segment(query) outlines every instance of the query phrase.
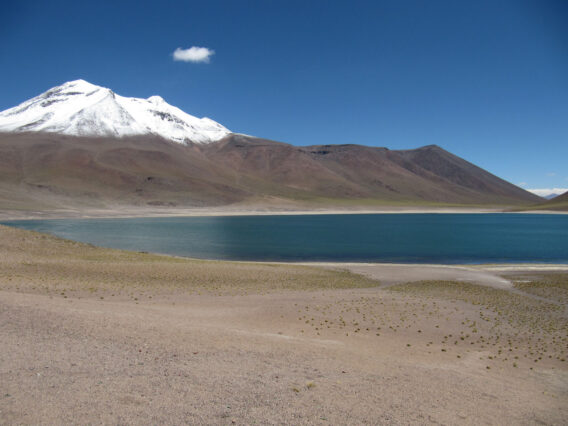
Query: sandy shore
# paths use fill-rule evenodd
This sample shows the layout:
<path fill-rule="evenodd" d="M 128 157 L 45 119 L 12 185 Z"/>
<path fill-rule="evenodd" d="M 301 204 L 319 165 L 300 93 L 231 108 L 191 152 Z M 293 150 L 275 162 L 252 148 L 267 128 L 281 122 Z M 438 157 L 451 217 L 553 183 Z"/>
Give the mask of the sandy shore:
<path fill-rule="evenodd" d="M 115 206 L 103 209 L 88 208 L 84 209 L 60 209 L 36 211 L 30 210 L 21 211 L 15 210 L 0 210 L 0 220 L 51 219 L 74 218 L 124 218 L 147 217 L 181 217 L 238 216 L 289 215 L 353 214 L 387 214 L 436 213 L 442 214 L 447 213 L 462 214 L 481 213 L 499 213 L 508 211 L 501 208 L 437 207 L 414 207 L 386 206 L 379 208 L 368 209 L 362 208 L 347 208 L 343 209 L 323 208 L 306 209 L 290 208 L 280 208 L 249 206 L 238 206 L 195 208 L 181 208 L 169 207 L 165 208 L 153 207 L 119 207 Z M 568 212 L 558 211 L 524 211 L 515 213 L 522 214 L 568 214 Z"/>
<path fill-rule="evenodd" d="M 345 269 L 371 278 L 380 281 L 382 286 L 427 280 L 433 280 L 466 282 L 498 289 L 512 289 L 515 285 L 507 276 L 538 272 L 568 272 L 568 264 L 517 264 L 471 265 L 410 264 L 356 263 L 329 262 L 302 262 L 297 265 L 315 266 L 340 270 Z"/>
<path fill-rule="evenodd" d="M 179 423 L 208 424 L 566 424 L 568 420 L 568 311 L 568 273 L 565 265 L 486 265 L 471 267 L 423 265 L 331 264 L 303 265 L 200 261 L 98 248 L 37 233 L 0 227 L 0 424 L 75 424 L 110 423 L 133 424 Z"/>

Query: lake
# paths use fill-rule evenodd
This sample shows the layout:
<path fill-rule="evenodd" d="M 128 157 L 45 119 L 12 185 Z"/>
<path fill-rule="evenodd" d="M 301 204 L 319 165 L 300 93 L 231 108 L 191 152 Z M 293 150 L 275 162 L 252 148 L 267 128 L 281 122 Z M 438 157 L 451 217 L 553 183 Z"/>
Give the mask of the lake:
<path fill-rule="evenodd" d="M 568 215 L 522 214 L 497 213 L 493 214 L 363 214 L 200 217 L 104 219 L 79 219 L 6 221 L 2 224 L 54 234 L 58 236 L 99 246 L 209 259 L 275 261 L 335 261 L 458 264 L 539 262 L 546 263 L 568 263 Z"/>

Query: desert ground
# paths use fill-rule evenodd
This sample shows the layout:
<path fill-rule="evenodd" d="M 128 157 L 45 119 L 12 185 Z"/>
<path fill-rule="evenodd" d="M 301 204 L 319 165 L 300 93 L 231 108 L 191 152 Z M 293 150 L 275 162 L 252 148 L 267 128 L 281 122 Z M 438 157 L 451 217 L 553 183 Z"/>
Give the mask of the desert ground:
<path fill-rule="evenodd" d="M 387 424 L 568 424 L 568 267 L 560 265 L 501 265 L 465 266 L 346 264 L 277 264 L 203 261 L 99 248 L 38 233 L 0 226 L 0 424 L 9 424 Z"/>

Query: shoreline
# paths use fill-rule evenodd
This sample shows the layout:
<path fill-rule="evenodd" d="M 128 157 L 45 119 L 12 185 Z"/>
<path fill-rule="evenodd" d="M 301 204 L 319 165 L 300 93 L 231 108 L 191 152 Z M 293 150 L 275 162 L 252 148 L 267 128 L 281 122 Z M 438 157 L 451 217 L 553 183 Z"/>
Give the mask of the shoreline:
<path fill-rule="evenodd" d="M 392 285 L 423 281 L 458 281 L 505 290 L 513 290 L 513 283 L 506 277 L 519 274 L 534 273 L 545 273 L 568 272 L 568 264 L 521 263 L 517 264 L 494 263 L 467 265 L 469 264 L 423 264 L 351 262 L 253 262 L 246 263 L 287 265 L 298 266 L 306 266 L 334 270 L 345 270 L 380 282 L 380 287 L 387 287 Z"/>
<path fill-rule="evenodd" d="M 353 261 L 315 261 L 305 260 L 293 261 L 271 260 L 249 260 L 202 258 L 149 251 L 143 251 L 132 249 L 124 249 L 113 247 L 102 246 L 62 237 L 48 232 L 29 230 L 25 230 L 40 234 L 71 241 L 75 243 L 91 245 L 95 248 L 116 250 L 133 253 L 142 253 L 190 261 L 211 262 L 218 262 L 238 264 L 279 265 L 320 267 L 328 269 L 337 269 L 344 268 L 353 272 L 359 268 L 373 268 L 383 270 L 387 268 L 398 269 L 400 274 L 405 269 L 433 270 L 437 269 L 446 270 L 482 271 L 488 273 L 497 273 L 538 272 L 568 271 L 568 260 L 564 263 L 553 262 L 549 263 L 540 261 L 508 262 L 460 263 L 418 263 Z M 5 220 L 0 217 L 0 222 L 5 222 L 35 219 L 12 219 Z M 16 229 L 22 229 L 5 223 L 0 223 L 0 227 L 5 226 Z M 119 219 L 119 217 L 102 217 L 98 219 Z M 210 216 L 175 216 L 178 217 L 214 217 Z M 40 220 L 58 220 L 54 219 L 41 218 Z M 438 273 L 435 278 L 424 278 L 424 280 L 431 279 L 437 279 Z M 143 218 L 150 218 L 153 216 L 139 216 Z M 93 219 L 91 218 L 74 218 L 78 219 Z M 239 216 L 235 214 L 229 216 Z M 63 220 L 72 218 L 63 218 Z"/>
<path fill-rule="evenodd" d="M 413 207 L 403 208 L 395 206 L 387 207 L 379 209 L 363 209 L 359 210 L 347 209 L 260 209 L 203 208 L 171 209 L 150 209 L 120 208 L 73 210 L 69 209 L 40 211 L 20 211 L 8 210 L 0 211 L 0 220 L 5 221 L 27 220 L 78 219 L 113 219 L 146 218 L 191 217 L 222 217 L 245 216 L 279 216 L 344 215 L 400 214 L 532 214 L 557 215 L 567 215 L 568 211 L 536 210 L 510 211 L 498 208 L 479 208 L 457 207 L 439 208 Z"/>
<path fill-rule="evenodd" d="M 517 263 L 487 263 L 465 264 L 433 263 L 407 263 L 332 261 L 292 261 L 288 262 L 278 261 L 214 259 L 205 259 L 154 252 L 147 252 L 146 254 L 168 258 L 184 260 L 190 262 L 220 263 L 238 265 L 253 265 L 264 266 L 277 265 L 294 267 L 303 266 L 332 270 L 345 270 L 378 281 L 382 287 L 401 283 L 435 280 L 448 281 L 461 281 L 501 289 L 512 289 L 512 283 L 503 276 L 535 272 L 568 272 L 568 263 L 545 263 L 541 262 L 529 263 L 525 262 Z M 98 249 L 108 249 L 135 254 L 144 253 L 139 251 L 113 248 L 91 245 Z M 31 231 L 43 235 L 48 235 L 61 240 L 61 237 L 44 232 Z M 68 240 L 74 243 L 85 244 L 75 240 Z M 21 229 L 16 227 L 8 227 L 14 229 Z"/>

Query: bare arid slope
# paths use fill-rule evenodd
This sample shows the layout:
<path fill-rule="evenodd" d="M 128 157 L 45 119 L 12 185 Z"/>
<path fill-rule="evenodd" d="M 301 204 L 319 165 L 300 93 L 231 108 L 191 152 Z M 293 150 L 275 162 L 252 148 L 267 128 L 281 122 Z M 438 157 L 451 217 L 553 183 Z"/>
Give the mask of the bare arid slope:
<path fill-rule="evenodd" d="M 33 232 L 0 227 L 0 424 L 481 424 L 566 424 L 568 417 L 567 325 L 568 279 L 566 272 L 510 269 L 502 280 L 487 280 L 488 270 L 481 278 L 485 286 L 476 285 L 477 276 L 450 267 L 443 276 L 447 281 L 432 280 L 392 285 L 391 268 L 361 271 L 388 284 L 351 273 L 337 265 L 331 269 L 294 265 L 202 261 L 98 248 Z M 431 271 L 425 270 L 420 279 L 432 278 Z"/>
<path fill-rule="evenodd" d="M 352 202 L 371 200 L 391 202 L 429 203 L 491 204 L 526 203 L 539 198 L 451 154 L 437 146 L 428 146 L 412 150 L 400 151 L 357 145 L 330 145 L 301 147 L 238 135 L 232 135 L 216 143 L 207 145 L 203 149 L 207 156 L 217 164 L 225 164 L 228 169 L 236 170 L 238 178 L 245 182 L 254 182 L 252 188 L 266 188 L 266 192 L 294 199 L 323 200 L 348 200 Z"/>
<path fill-rule="evenodd" d="M 552 199 L 534 206 L 530 206 L 526 209 L 533 210 L 538 210 L 561 211 L 568 211 L 568 192 L 560 195 Z"/>
<path fill-rule="evenodd" d="M 523 205 L 538 202 L 539 198 L 435 146 L 399 151 L 355 145 L 333 145 L 302 147 L 240 135 L 232 134 L 219 141 L 206 144 L 178 144 L 151 135 L 119 138 L 79 137 L 41 133 L 0 134 L 0 202 L 3 210 L 48 210 L 62 207 L 149 206 L 171 206 L 196 207 L 254 203 L 275 205 L 291 203 L 307 206 L 365 206 L 394 204 L 405 205 Z"/>

